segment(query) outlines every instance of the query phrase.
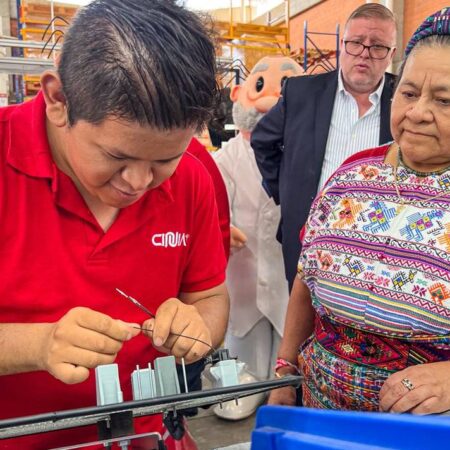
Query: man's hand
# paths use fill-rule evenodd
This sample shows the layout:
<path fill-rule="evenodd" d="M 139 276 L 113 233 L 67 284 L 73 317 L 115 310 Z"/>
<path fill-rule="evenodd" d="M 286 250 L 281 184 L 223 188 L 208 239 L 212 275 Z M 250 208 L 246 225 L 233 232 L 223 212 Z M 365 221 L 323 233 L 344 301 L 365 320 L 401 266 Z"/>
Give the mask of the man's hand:
<path fill-rule="evenodd" d="M 439 413 L 450 410 L 450 362 L 445 362 L 429 363 L 412 366 L 392 374 L 384 383 L 380 391 L 380 411 L 398 413 L 410 412 L 416 414 L 428 414 Z"/>
<path fill-rule="evenodd" d="M 230 226 L 230 244 L 231 248 L 236 249 L 240 249 L 245 246 L 245 245 L 247 241 L 247 236 L 238 228 L 234 226 Z"/>
<path fill-rule="evenodd" d="M 200 359 L 210 351 L 212 345 L 211 332 L 196 307 L 192 305 L 186 304 L 176 298 L 170 298 L 163 303 L 158 309 L 155 317 L 144 322 L 143 326 L 144 332 L 152 341 L 155 348 L 161 352 L 173 355 L 179 359 L 184 357 L 187 363 L 191 363 Z M 179 334 L 190 337 L 188 338 L 178 336 Z M 204 343 L 194 340 L 196 339 L 203 341 Z"/>
<path fill-rule="evenodd" d="M 135 324 L 127 324 L 119 320 L 115 320 L 104 314 L 82 307 L 72 309 L 57 322 L 49 325 L 48 333 L 43 340 L 41 348 L 41 360 L 44 368 L 56 378 L 68 384 L 78 383 L 86 380 L 89 375 L 89 370 L 100 365 L 113 363 L 124 342 L 139 334 L 139 329 L 134 328 Z"/>

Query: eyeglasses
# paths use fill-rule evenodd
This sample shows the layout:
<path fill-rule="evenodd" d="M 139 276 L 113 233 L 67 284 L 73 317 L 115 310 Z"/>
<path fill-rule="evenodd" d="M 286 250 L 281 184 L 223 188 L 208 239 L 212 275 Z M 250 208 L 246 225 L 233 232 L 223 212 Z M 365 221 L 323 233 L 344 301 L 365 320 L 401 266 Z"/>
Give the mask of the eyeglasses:
<path fill-rule="evenodd" d="M 349 54 L 353 56 L 358 56 L 362 54 L 366 48 L 368 49 L 369 55 L 372 59 L 376 59 L 381 60 L 386 58 L 390 51 L 394 47 L 388 47 L 381 45 L 375 45 L 367 46 L 359 42 L 353 41 L 344 41 L 345 50 Z"/>

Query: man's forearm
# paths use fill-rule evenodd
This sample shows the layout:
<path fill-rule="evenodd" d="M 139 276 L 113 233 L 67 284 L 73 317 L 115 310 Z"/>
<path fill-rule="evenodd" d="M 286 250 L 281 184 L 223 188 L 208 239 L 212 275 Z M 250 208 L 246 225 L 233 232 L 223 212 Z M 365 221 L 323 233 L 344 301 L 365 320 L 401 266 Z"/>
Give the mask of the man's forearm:
<path fill-rule="evenodd" d="M 227 327 L 229 315 L 229 298 L 225 283 L 208 291 L 203 291 L 198 299 L 192 297 L 192 294 L 181 294 L 180 299 L 195 306 L 209 329 L 211 334 L 212 345 L 215 349 L 222 343 Z"/>
<path fill-rule="evenodd" d="M 39 324 L 0 324 L 0 375 L 4 375 L 35 371 L 44 370 L 44 363 L 42 360 L 42 344 L 49 332 L 51 324 L 41 323 Z"/>
<path fill-rule="evenodd" d="M 229 300 L 228 295 L 220 294 L 207 299 L 201 300 L 194 305 L 198 310 L 203 319 L 207 325 L 211 333 L 212 346 L 216 348 L 221 344 L 224 338 L 227 326 L 229 314 Z"/>

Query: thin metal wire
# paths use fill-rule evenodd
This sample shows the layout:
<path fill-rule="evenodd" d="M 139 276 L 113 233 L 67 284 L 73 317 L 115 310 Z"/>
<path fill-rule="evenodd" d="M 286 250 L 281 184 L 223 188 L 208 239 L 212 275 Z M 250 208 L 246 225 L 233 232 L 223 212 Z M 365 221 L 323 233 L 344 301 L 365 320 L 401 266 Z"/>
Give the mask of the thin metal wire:
<path fill-rule="evenodd" d="M 147 314 L 153 318 L 155 318 L 155 315 L 147 308 L 139 302 L 139 301 L 117 288 L 116 287 L 116 291 L 124 297 L 131 301 L 132 303 Z"/>
<path fill-rule="evenodd" d="M 140 400 L 143 398 L 141 378 L 140 366 L 138 365 L 136 365 L 136 372 L 137 376 L 139 400 Z"/>
<path fill-rule="evenodd" d="M 136 299 L 130 296 L 121 290 L 116 287 L 116 291 L 124 297 L 131 301 L 132 303 L 147 314 L 153 318 L 156 316 L 147 308 L 143 305 Z M 200 339 L 185 335 L 171 332 L 172 335 L 189 339 L 199 342 L 207 346 L 214 352 L 217 350 L 207 342 Z M 144 331 L 151 332 L 153 335 L 153 330 L 141 327 L 132 327 Z M 208 298 L 216 296 L 215 294 L 204 298 Z"/>
<path fill-rule="evenodd" d="M 59 34 L 54 43 L 52 47 L 49 52 L 48 56 L 50 57 L 54 51 L 60 40 L 60 39 L 64 37 L 64 34 Z"/>
<path fill-rule="evenodd" d="M 207 346 L 214 352 L 217 350 L 207 342 L 200 339 L 185 335 L 171 332 L 171 335 L 185 338 L 193 340 L 201 343 Z M 132 328 L 138 329 L 149 332 L 153 334 L 153 330 L 146 328 L 133 326 Z"/>
<path fill-rule="evenodd" d="M 64 33 L 60 30 L 54 30 L 56 31 L 52 32 L 49 38 L 46 42 L 42 49 L 41 54 L 42 55 L 45 51 L 50 42 L 52 41 L 52 48 L 51 48 L 48 56 L 51 56 L 52 53 L 60 39 L 64 36 Z M 53 39 L 56 34 L 58 34 L 59 32 L 59 35 L 55 42 L 53 42 Z"/>
<path fill-rule="evenodd" d="M 185 361 L 184 357 L 182 358 L 181 359 L 181 363 L 183 375 L 184 385 L 185 389 L 185 393 L 187 393 L 189 392 L 188 389 L 187 377 L 185 365 Z"/>
<path fill-rule="evenodd" d="M 53 43 L 48 55 L 49 59 L 56 47 L 61 38 L 64 37 L 64 32 L 59 29 L 55 29 L 55 24 L 57 19 L 58 20 L 62 21 L 69 26 L 69 22 L 61 16 L 53 16 L 53 1 L 51 5 L 52 7 L 52 18 L 44 31 L 40 40 L 44 40 L 50 28 L 52 31 L 41 52 L 41 57 L 47 47 L 51 41 Z M 59 34 L 57 38 L 55 40 L 55 35 Z M 56 59 L 56 57 L 53 58 Z"/>
<path fill-rule="evenodd" d="M 44 31 L 42 36 L 41 39 L 42 40 L 45 38 L 46 34 L 52 25 L 56 20 L 60 20 L 64 22 L 68 25 L 69 25 L 69 22 L 67 20 L 60 16 L 55 16 L 49 23 Z"/>

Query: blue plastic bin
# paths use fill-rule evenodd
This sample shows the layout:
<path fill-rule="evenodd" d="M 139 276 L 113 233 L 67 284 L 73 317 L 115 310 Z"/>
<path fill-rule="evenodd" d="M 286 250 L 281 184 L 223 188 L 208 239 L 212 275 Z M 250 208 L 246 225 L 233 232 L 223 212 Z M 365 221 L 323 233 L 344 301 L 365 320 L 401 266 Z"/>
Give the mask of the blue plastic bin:
<path fill-rule="evenodd" d="M 296 407 L 264 406 L 258 409 L 255 428 L 252 434 L 252 450 L 355 450 L 435 450 L 450 449 L 450 416 L 417 416 L 406 414 L 401 415 L 381 413 L 343 412 Z"/>

